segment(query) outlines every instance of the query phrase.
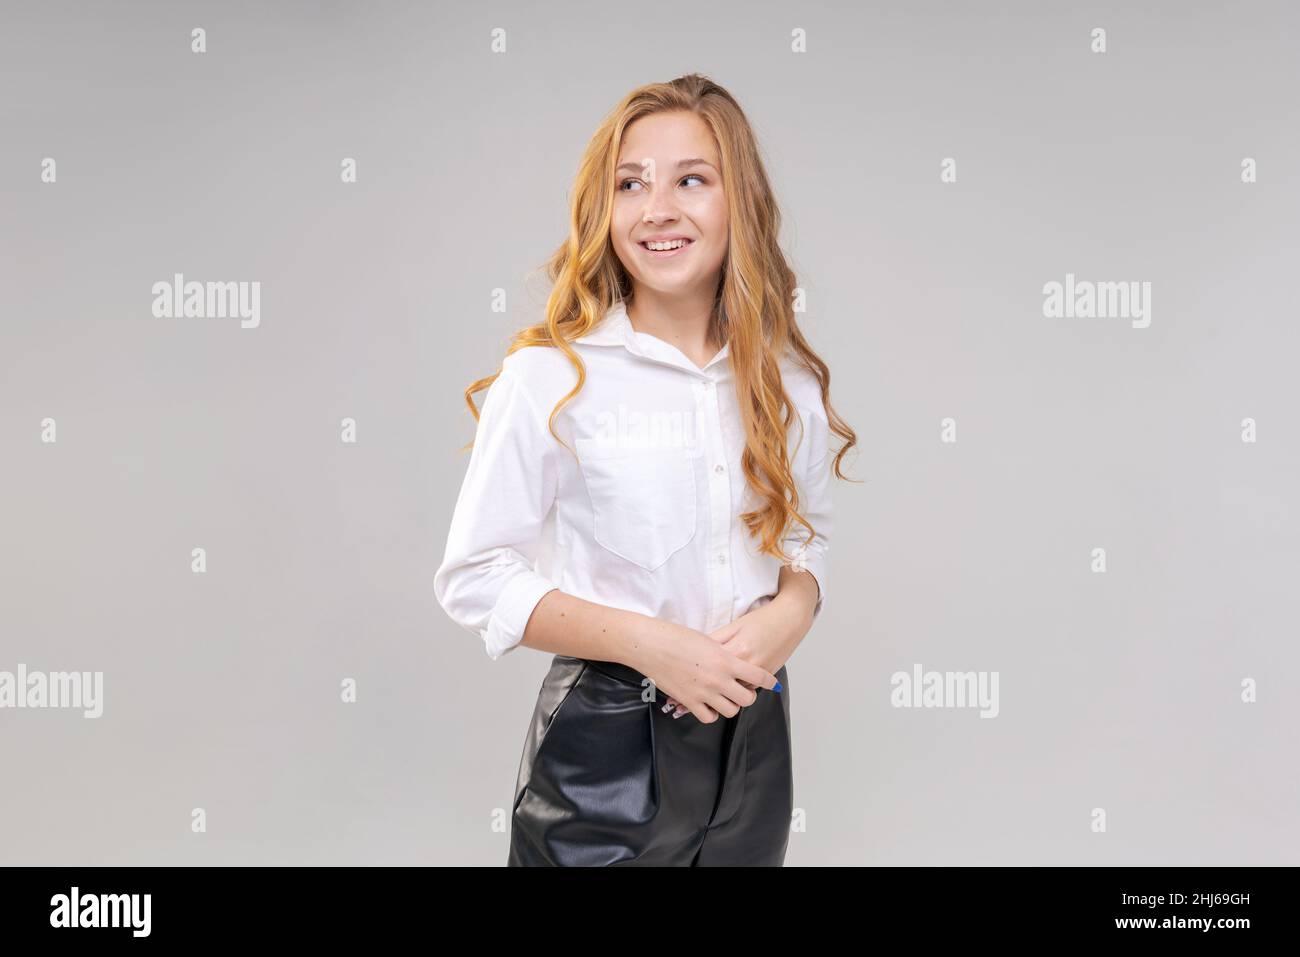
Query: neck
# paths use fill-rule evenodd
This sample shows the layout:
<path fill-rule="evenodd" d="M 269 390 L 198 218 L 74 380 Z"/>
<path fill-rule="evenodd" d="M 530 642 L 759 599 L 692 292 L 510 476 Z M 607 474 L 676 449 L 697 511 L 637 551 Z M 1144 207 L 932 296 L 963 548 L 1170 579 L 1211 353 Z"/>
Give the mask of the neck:
<path fill-rule="evenodd" d="M 627 314 L 635 331 L 647 333 L 670 343 L 689 356 L 711 356 L 724 344 L 711 335 L 714 299 L 712 295 L 689 294 L 670 297 L 643 287 L 635 290 L 627 305 Z"/>

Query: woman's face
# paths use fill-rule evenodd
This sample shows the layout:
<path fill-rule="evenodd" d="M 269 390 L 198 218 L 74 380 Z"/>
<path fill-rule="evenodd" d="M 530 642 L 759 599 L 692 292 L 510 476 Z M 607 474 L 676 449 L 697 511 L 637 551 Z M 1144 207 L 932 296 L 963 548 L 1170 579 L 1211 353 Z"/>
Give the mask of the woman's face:
<path fill-rule="evenodd" d="M 728 245 L 728 213 L 716 144 L 707 125 L 692 112 L 675 112 L 647 115 L 635 121 L 625 132 L 616 170 L 611 232 L 615 252 L 636 283 L 668 296 L 697 295 L 711 299 L 716 292 Z M 687 239 L 682 249 L 651 251 L 644 243 L 660 239 Z"/>

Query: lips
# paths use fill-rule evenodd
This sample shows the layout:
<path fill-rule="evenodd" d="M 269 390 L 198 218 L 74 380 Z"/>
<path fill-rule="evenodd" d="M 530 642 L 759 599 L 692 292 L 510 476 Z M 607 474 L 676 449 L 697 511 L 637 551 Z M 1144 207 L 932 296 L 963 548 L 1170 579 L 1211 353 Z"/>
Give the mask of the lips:
<path fill-rule="evenodd" d="M 683 245 L 677 247 L 664 250 L 653 250 L 649 248 L 646 241 L 639 242 L 638 245 L 650 256 L 656 258 L 666 258 L 680 253 L 688 249 L 694 244 L 694 240 L 683 237 L 675 238 L 683 241 Z M 671 242 L 677 240 L 665 240 L 662 242 Z"/>

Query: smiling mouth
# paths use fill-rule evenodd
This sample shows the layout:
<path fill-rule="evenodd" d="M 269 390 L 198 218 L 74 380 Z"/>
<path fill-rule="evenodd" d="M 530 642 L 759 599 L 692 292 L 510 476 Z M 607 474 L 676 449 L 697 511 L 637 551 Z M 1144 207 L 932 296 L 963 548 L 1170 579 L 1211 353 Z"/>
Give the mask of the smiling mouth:
<path fill-rule="evenodd" d="M 645 242 L 637 243 L 651 255 L 657 258 L 661 258 L 673 255 L 693 245 L 694 240 L 687 239 L 685 240 L 674 241 L 670 244 L 661 244 L 657 243 L 654 245 L 666 245 L 668 248 L 653 249 Z"/>

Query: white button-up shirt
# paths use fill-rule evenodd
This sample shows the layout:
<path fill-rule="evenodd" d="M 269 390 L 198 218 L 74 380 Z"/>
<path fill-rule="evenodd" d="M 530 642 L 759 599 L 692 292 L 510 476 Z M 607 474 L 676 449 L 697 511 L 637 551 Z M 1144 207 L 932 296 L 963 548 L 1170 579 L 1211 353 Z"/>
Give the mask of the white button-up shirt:
<path fill-rule="evenodd" d="M 579 460 L 550 434 L 547 420 L 556 403 L 577 384 L 576 370 L 565 355 L 553 347 L 526 347 L 509 354 L 483 400 L 476 435 L 450 526 L 444 558 L 433 579 L 436 598 L 454 622 L 481 638 L 493 660 L 518 646 L 536 603 L 554 587 L 580 598 L 710 632 L 775 596 L 782 560 L 760 553 L 739 515 L 758 506 L 739 466 L 745 440 L 727 344 L 701 369 L 673 344 L 633 328 L 622 303 L 617 303 L 591 332 L 573 342 L 588 371 L 585 384 L 557 416 L 555 428 Z M 792 523 L 783 547 L 793 567 L 810 571 L 821 589 L 813 616 L 821 614 L 827 586 L 827 551 L 831 525 L 829 430 L 817 379 L 787 356 L 782 365 L 783 384 L 799 415 L 789 434 L 792 468 L 800 495 L 800 510 L 818 533 L 805 547 L 806 528 Z"/>

